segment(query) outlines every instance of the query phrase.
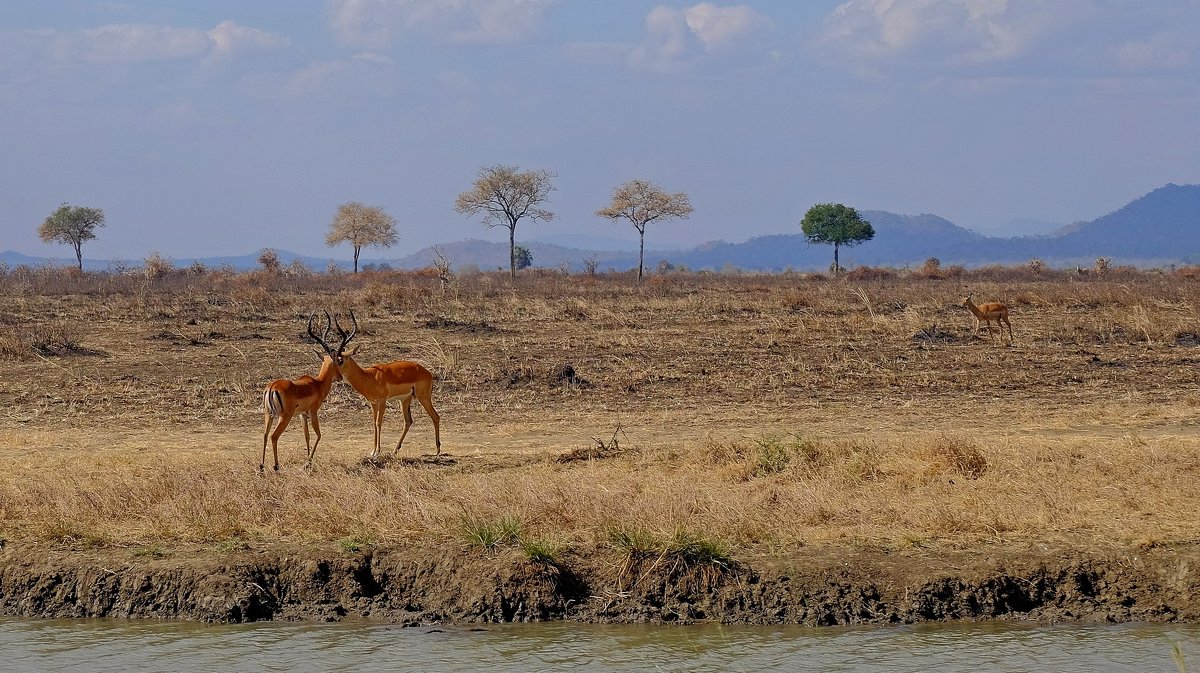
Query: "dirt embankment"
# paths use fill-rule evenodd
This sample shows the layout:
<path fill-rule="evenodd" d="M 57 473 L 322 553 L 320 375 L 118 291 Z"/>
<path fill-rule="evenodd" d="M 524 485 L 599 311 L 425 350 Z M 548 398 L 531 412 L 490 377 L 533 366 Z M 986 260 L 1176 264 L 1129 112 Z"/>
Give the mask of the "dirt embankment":
<path fill-rule="evenodd" d="M 486 556 L 459 548 L 381 549 L 355 555 L 282 549 L 233 555 L 178 554 L 168 558 L 133 558 L 126 552 L 58 552 L 9 544 L 0 554 L 0 614 L 43 617 L 126 617 L 175 618 L 216 622 L 366 619 L 402 624 L 559 620 L 594 622 L 691 622 L 709 620 L 728 623 L 821 625 L 902 623 L 951 619 L 1015 619 L 1105 621 L 1200 622 L 1200 550 L 1197 546 L 1085 552 L 1033 548 L 895 552 L 857 548 L 802 550 L 787 557 L 757 558 L 728 567 L 687 567 L 660 562 L 616 563 L 600 554 L 572 556 L 556 564 L 529 561 L 515 553 Z"/>

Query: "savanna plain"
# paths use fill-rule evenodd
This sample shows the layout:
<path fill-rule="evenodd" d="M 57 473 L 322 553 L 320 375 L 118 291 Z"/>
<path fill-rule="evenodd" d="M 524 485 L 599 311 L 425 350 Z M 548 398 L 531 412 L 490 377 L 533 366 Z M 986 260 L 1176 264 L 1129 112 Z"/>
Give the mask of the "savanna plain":
<path fill-rule="evenodd" d="M 1194 557 L 1200 530 L 1200 390 L 1200 281 L 1192 270 L 1072 272 L 1016 267 L 940 270 L 858 269 L 840 278 L 812 274 L 658 273 L 639 285 L 629 274 L 475 273 L 440 280 L 435 272 L 278 273 L 196 269 L 139 275 L 10 268 L 0 278 L 0 351 L 7 365 L 0 389 L 0 530 L 8 556 L 91 559 L 100 566 L 234 562 L 264 553 L 341 557 L 417 550 L 444 563 L 538 563 L 564 571 L 576 560 L 602 568 L 624 589 L 656 566 L 700 573 L 706 584 L 767 567 L 800 575 L 804 566 L 960 575 L 1016 559 L 1103 559 L 1122 564 L 1161 552 Z M 367 459 L 373 440 L 370 406 L 343 381 L 336 384 L 319 413 L 322 438 L 307 469 L 302 421 L 297 417 L 280 439 L 280 472 L 261 471 L 264 385 L 274 379 L 316 375 L 319 364 L 305 327 L 312 313 L 346 316 L 354 310 L 359 364 L 415 359 L 432 370 L 443 448 L 435 457 L 432 423 L 418 404 L 405 444 L 393 454 L 404 420 L 395 402 L 384 417 L 382 457 Z M 992 338 L 961 303 L 968 292 L 975 300 L 1007 303 L 1015 339 Z M 1174 581 L 1190 592 L 1198 581 L 1188 570 Z"/>

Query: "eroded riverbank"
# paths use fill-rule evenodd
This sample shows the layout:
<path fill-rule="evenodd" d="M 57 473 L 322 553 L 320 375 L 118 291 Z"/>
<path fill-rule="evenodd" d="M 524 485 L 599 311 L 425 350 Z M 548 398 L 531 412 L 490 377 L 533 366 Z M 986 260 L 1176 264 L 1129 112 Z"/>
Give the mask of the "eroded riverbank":
<path fill-rule="evenodd" d="M 531 561 L 515 553 L 484 554 L 454 546 L 439 548 L 379 548 L 355 554 L 311 548 L 275 549 L 228 554 L 179 549 L 161 558 L 141 558 L 126 550 L 63 551 L 9 543 L 0 554 L 0 613 L 11 616 L 172 618 L 212 622 L 368 620 L 407 625 L 445 622 L 572 621 L 620 623 L 693 623 L 836 625 L 994 619 L 1102 622 L 1200 622 L 1200 551 L 1196 545 L 1084 551 L 998 544 L 971 550 L 889 550 L 830 547 L 802 549 L 784 556 L 750 556 L 727 566 L 690 566 L 647 559 L 637 563 L 620 563 L 602 553 L 570 554 L 555 563 Z"/>

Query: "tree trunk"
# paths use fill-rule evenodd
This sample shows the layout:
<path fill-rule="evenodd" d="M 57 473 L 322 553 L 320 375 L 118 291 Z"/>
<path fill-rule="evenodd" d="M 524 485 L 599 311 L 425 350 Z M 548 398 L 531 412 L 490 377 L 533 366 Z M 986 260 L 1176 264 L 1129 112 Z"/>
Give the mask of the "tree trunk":
<path fill-rule="evenodd" d="M 839 251 L 839 245 L 836 241 L 835 244 L 834 269 L 835 278 L 837 278 L 840 272 Z"/>
<path fill-rule="evenodd" d="M 642 282 L 643 275 L 644 255 L 644 229 L 639 230 L 640 236 L 639 258 L 638 277 L 638 284 Z"/>
<path fill-rule="evenodd" d="M 515 242 L 515 223 L 509 227 L 510 233 L 510 279 L 515 282 L 516 276 L 516 265 Z"/>
<path fill-rule="evenodd" d="M 78 270 L 82 273 L 82 262 L 81 247 L 81 243 L 75 243 L 74 246 L 76 254 L 77 260 Z"/>

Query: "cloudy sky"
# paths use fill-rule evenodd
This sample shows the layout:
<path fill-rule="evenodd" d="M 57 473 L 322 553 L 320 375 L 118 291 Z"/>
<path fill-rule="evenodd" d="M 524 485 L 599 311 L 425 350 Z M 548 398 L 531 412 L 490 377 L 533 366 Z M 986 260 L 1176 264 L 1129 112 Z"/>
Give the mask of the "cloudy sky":
<path fill-rule="evenodd" d="M 1063 223 L 1096 218 L 1165 183 L 1200 184 L 1200 0 L 748 0 L 739 4 L 629 0 L 2 0 L 0 15 L 0 250 L 70 257 L 70 248 L 40 243 L 35 228 L 60 202 L 101 207 L 109 223 L 83 251 L 90 258 L 138 260 L 154 250 L 177 257 L 248 253 L 266 246 L 325 257 L 349 258 L 349 250 L 325 248 L 323 237 L 338 204 L 353 200 L 383 207 L 398 220 L 400 240 L 388 257 L 466 237 L 505 238 L 452 208 L 483 165 L 506 164 L 555 172 L 554 222 L 520 225 L 518 240 L 564 233 L 633 238 L 634 230 L 595 217 L 618 183 L 638 177 L 693 196 L 694 216 L 647 232 L 652 247 L 798 231 L 798 222 L 812 203 L 831 202 L 908 214 L 934 213 L 965 227 L 991 231 L 1021 217 Z"/>

